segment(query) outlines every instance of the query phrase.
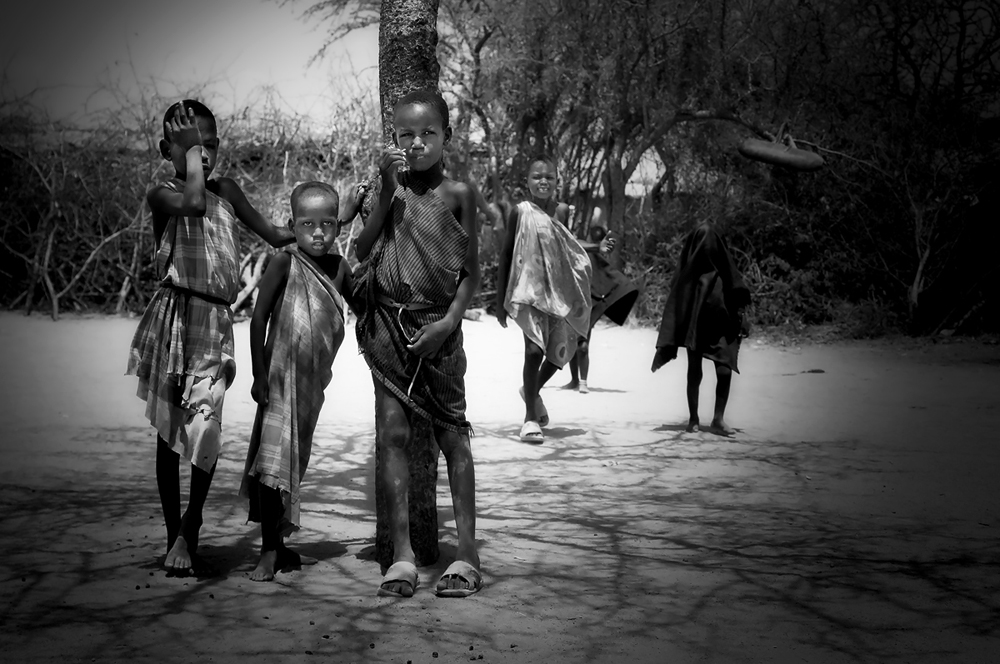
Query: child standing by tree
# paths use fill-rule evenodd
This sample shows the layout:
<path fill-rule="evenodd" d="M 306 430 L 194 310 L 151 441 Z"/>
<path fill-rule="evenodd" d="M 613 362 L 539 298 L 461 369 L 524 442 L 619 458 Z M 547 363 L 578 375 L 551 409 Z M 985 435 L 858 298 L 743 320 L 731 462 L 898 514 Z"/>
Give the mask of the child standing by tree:
<path fill-rule="evenodd" d="M 545 441 L 541 427 L 548 424 L 549 418 L 539 392 L 546 382 L 574 356 L 579 337 L 586 337 L 589 332 L 591 263 L 587 253 L 567 227 L 569 206 L 554 200 L 557 173 L 554 159 L 541 155 L 530 162 L 527 178 L 529 199 L 521 202 L 510 212 L 506 227 L 506 235 L 497 273 L 497 302 L 496 313 L 499 323 L 506 328 L 508 314 L 524 333 L 525 350 L 521 394 L 525 402 L 525 417 L 519 436 L 521 441 L 539 444 Z"/>
<path fill-rule="evenodd" d="M 467 368 L 460 322 L 480 280 L 476 235 L 476 199 L 470 186 L 443 176 L 442 153 L 451 136 L 447 103 L 437 92 L 415 91 L 401 97 L 394 106 L 394 135 L 397 146 L 385 149 L 379 162 L 381 189 L 355 247 L 360 261 L 355 300 L 361 310 L 356 328 L 359 346 L 371 370 L 375 389 L 376 442 L 382 459 L 379 481 L 387 497 L 393 558 L 377 594 L 384 596 L 412 597 L 418 583 L 414 552 L 410 543 L 408 495 L 409 475 L 406 446 L 412 432 L 413 416 L 431 421 L 437 443 L 446 459 L 459 542 L 456 557 L 435 587 L 439 596 L 468 596 L 483 587 L 475 541 L 475 475 L 465 408 L 464 375 Z"/>
<path fill-rule="evenodd" d="M 665 305 L 656 345 L 656 351 L 651 368 L 654 372 L 677 356 L 678 347 L 687 347 L 687 399 L 689 410 L 688 433 L 700 430 L 698 410 L 703 358 L 711 359 L 716 367 L 717 385 L 712 429 L 728 437 L 735 432 L 725 421 L 724 416 L 729 397 L 733 371 L 738 372 L 737 363 L 740 339 L 749 333 L 743 310 L 750 304 L 750 293 L 721 235 L 708 223 L 701 223 L 689 233 L 682 249 L 672 286 Z"/>
<path fill-rule="evenodd" d="M 219 146 L 215 117 L 205 105 L 191 99 L 171 105 L 164 115 L 164 137 L 159 144 L 161 155 L 174 166 L 175 177 L 147 192 L 157 250 L 154 263 L 161 282 L 146 309 L 132 341 L 126 374 L 138 376 L 138 396 L 146 402 L 146 415 L 157 432 L 156 477 L 167 533 L 167 552 L 163 565 L 171 573 L 186 573 L 194 568 L 203 508 L 221 448 L 221 419 L 224 395 L 235 374 L 231 305 L 239 291 L 239 247 L 237 219 L 275 247 L 292 242 L 292 231 L 272 226 L 254 209 L 236 183 L 228 178 L 207 179 L 217 162 Z M 182 517 L 180 508 L 179 455 L 192 463 L 189 502 Z"/>
<path fill-rule="evenodd" d="M 250 341 L 254 380 L 251 394 L 258 407 L 239 495 L 249 499 L 249 520 L 261 523 L 262 543 L 260 561 L 249 577 L 255 581 L 271 581 L 278 570 L 317 562 L 285 547 L 283 538 L 299 528 L 299 487 L 309 462 L 313 435 L 324 399 L 324 391 L 332 377 L 332 364 L 344 337 L 344 301 L 341 294 L 350 290 L 352 273 L 345 257 L 329 253 L 338 234 L 339 196 L 334 188 L 322 182 L 308 182 L 298 185 L 291 194 L 291 227 L 297 244 L 274 256 L 263 275 L 250 327 Z"/>

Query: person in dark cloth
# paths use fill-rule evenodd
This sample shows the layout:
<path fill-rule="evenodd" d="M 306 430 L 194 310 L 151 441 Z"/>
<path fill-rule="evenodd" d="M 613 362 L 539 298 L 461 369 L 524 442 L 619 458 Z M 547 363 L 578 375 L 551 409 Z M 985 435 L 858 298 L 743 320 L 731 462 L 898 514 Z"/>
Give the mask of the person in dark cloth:
<path fill-rule="evenodd" d="M 592 305 L 589 331 L 587 336 L 579 338 L 576 352 L 569 362 L 571 379 L 563 388 L 588 393 L 589 355 L 589 345 L 595 325 L 602 315 L 620 326 L 624 324 L 639 294 L 638 287 L 608 261 L 608 255 L 615 245 L 615 238 L 609 237 L 606 230 L 601 226 L 593 226 L 590 230 L 590 242 L 580 242 L 590 256 L 593 272 L 591 282 L 591 295 Z"/>
<path fill-rule="evenodd" d="M 656 352 L 650 369 L 654 372 L 671 360 L 676 358 L 678 347 L 686 347 L 688 360 L 687 383 L 687 398 L 689 410 L 688 432 L 699 431 L 698 401 L 702 372 L 702 359 L 707 358 L 715 363 L 717 380 L 715 408 L 711 427 L 716 432 L 728 436 L 735 432 L 725 421 L 724 416 L 729 397 L 733 371 L 739 373 L 737 363 L 740 340 L 749 333 L 744 310 L 750 303 L 750 294 L 724 240 L 711 224 L 706 222 L 693 229 L 685 239 L 670 292 L 665 305 L 656 345 Z"/>
<path fill-rule="evenodd" d="M 445 456 L 459 541 L 455 559 L 435 586 L 437 596 L 465 598 L 484 587 L 475 538 L 475 472 L 469 437 L 472 429 L 466 417 L 465 376 L 467 364 L 461 327 L 462 317 L 480 281 L 476 228 L 476 198 L 471 186 L 445 177 L 441 160 L 443 149 L 452 136 L 447 103 L 437 92 L 417 90 L 401 97 L 394 106 L 394 136 L 397 147 L 386 147 L 380 159 L 380 186 L 375 203 L 355 246 L 359 261 L 353 304 L 359 309 L 356 330 L 359 347 L 372 373 L 375 392 L 376 440 L 382 461 L 378 477 L 387 499 L 394 558 L 378 590 L 379 596 L 412 597 L 419 582 L 410 538 L 408 497 L 409 473 L 406 447 L 417 416 L 431 422 L 437 444 Z"/>

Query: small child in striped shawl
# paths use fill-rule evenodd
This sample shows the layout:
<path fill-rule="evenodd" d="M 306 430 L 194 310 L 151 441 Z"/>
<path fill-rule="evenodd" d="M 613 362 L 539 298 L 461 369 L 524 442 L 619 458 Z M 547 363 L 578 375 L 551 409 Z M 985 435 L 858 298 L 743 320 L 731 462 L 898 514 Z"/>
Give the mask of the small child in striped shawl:
<path fill-rule="evenodd" d="M 251 352 L 254 380 L 251 393 L 258 407 L 239 495 L 249 499 L 249 520 L 261 523 L 262 541 L 260 561 L 249 577 L 254 581 L 272 581 L 277 571 L 317 562 L 284 546 L 284 537 L 299 528 L 299 488 L 310 458 L 313 435 L 324 399 L 324 391 L 332 377 L 332 364 L 344 337 L 344 300 L 341 293 L 350 291 L 352 272 L 345 257 L 329 253 L 339 232 L 338 214 L 339 200 L 337 192 L 327 183 L 309 182 L 298 185 L 291 194 L 292 217 L 289 222 L 297 244 L 272 257 L 262 278 L 250 327 Z"/>
<path fill-rule="evenodd" d="M 156 477 L 167 533 L 167 552 L 162 566 L 171 574 L 182 575 L 203 570 L 196 555 L 202 512 L 221 448 L 221 417 L 225 392 L 235 377 L 232 304 L 239 293 L 239 255 L 238 220 L 274 247 L 293 242 L 292 231 L 272 226 L 248 201 L 236 182 L 227 177 L 208 179 L 218 159 L 219 142 L 216 119 L 207 107 L 193 99 L 171 104 L 164 117 L 164 136 L 159 145 L 161 155 L 175 167 L 175 178 L 152 187 L 147 194 L 156 245 L 155 266 L 160 282 L 144 313 L 132 341 L 126 375 L 138 376 L 138 396 L 146 402 L 146 415 L 157 432 Z M 183 517 L 180 508 L 179 456 L 184 456 L 192 465 L 190 499 Z"/>

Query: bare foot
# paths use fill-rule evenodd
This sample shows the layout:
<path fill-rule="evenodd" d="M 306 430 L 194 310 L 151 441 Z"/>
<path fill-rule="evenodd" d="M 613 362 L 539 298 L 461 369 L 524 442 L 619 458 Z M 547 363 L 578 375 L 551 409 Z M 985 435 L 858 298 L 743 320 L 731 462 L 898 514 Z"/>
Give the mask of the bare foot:
<path fill-rule="evenodd" d="M 722 418 L 717 418 L 712 421 L 712 428 L 714 432 L 727 437 L 731 436 L 735 434 L 735 429 L 731 428 Z"/>
<path fill-rule="evenodd" d="M 690 433 L 699 432 L 700 430 L 700 422 L 698 418 L 691 418 L 687 424 L 686 431 Z"/>
<path fill-rule="evenodd" d="M 315 558 L 302 555 L 282 545 L 279 549 L 263 552 L 257 566 L 251 573 L 249 578 L 253 581 L 265 582 L 274 580 L 276 573 L 280 571 L 285 572 L 300 568 L 304 565 L 314 565 L 319 561 Z"/>
<path fill-rule="evenodd" d="M 277 552 L 274 550 L 262 553 L 256 568 L 250 573 L 250 581 L 263 582 L 273 581 L 275 577 L 275 567 L 277 560 Z"/>
<path fill-rule="evenodd" d="M 163 566 L 168 572 L 179 573 L 187 573 L 191 571 L 192 567 L 192 557 L 188 548 L 188 544 L 183 535 L 178 535 L 172 546 L 166 555 Z"/>
<path fill-rule="evenodd" d="M 570 382 L 562 386 L 561 389 L 568 390 L 577 390 L 579 387 L 579 383 L 576 381 L 570 381 Z"/>

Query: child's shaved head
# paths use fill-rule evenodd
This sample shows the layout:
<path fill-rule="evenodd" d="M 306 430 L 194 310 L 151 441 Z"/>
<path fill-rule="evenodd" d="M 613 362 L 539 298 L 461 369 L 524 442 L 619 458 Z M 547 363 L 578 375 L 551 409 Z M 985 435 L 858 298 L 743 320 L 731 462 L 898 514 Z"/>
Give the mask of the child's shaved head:
<path fill-rule="evenodd" d="M 298 184 L 291 193 L 290 202 L 291 210 L 294 218 L 296 211 L 298 202 L 302 197 L 310 195 L 317 195 L 330 197 L 335 208 L 339 209 L 339 195 L 334 187 L 327 183 L 318 181 L 308 181 Z"/>
<path fill-rule="evenodd" d="M 196 100 L 190 99 L 185 100 L 173 103 L 166 111 L 163 118 L 164 132 L 164 140 L 170 141 L 170 136 L 167 135 L 165 127 L 173 119 L 176 112 L 182 104 L 185 110 L 190 110 L 196 118 L 201 118 L 210 121 L 214 126 L 216 123 L 216 118 L 210 109 L 202 103 Z"/>
<path fill-rule="evenodd" d="M 400 97 L 393 106 L 394 111 L 402 106 L 413 105 L 424 105 L 436 112 L 441 117 L 443 129 L 449 127 L 449 108 L 447 103 L 439 93 L 433 90 L 418 89 L 410 92 Z"/>

